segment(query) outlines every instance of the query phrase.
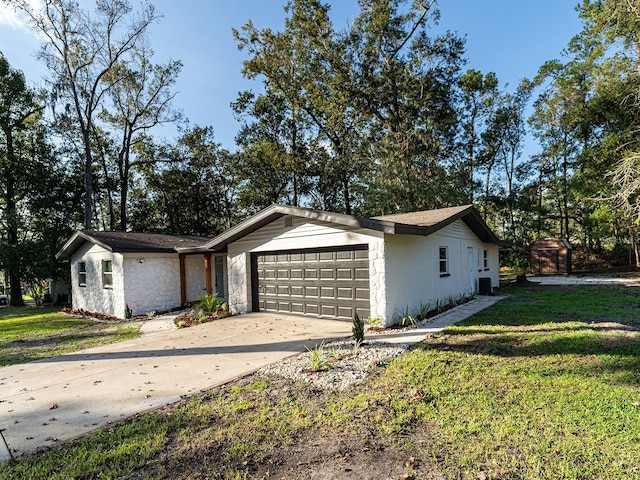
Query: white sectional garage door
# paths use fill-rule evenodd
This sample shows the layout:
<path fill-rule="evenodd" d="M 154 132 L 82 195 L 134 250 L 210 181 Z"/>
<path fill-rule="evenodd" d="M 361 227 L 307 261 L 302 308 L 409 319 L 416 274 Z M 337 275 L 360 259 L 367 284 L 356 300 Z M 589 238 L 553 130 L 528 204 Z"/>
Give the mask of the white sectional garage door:
<path fill-rule="evenodd" d="M 356 311 L 361 318 L 365 319 L 369 316 L 370 304 L 368 245 L 341 248 L 291 250 L 252 254 L 253 310 L 307 315 L 324 318 L 351 320 Z"/>

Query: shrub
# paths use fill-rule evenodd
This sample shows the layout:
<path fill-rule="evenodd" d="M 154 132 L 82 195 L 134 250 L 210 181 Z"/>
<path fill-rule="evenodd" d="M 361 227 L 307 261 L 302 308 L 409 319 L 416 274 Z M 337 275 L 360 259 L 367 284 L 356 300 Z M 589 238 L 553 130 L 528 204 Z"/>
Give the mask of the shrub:
<path fill-rule="evenodd" d="M 131 319 L 133 315 L 132 309 L 128 305 L 125 305 L 125 319 Z"/>
<path fill-rule="evenodd" d="M 410 309 L 407 305 L 405 308 L 394 314 L 394 323 L 400 325 L 401 327 L 412 326 L 416 325 L 417 321 L 416 317 L 410 313 Z"/>
<path fill-rule="evenodd" d="M 364 340 L 364 322 L 360 318 L 356 311 L 353 317 L 352 324 L 353 322 L 352 329 L 353 337 L 356 344 L 357 345 L 361 344 Z"/>
<path fill-rule="evenodd" d="M 210 313 L 216 312 L 223 309 L 222 307 L 225 302 L 218 298 L 218 294 L 217 292 L 213 294 L 208 294 L 199 298 L 198 306 L 205 312 Z"/>
<path fill-rule="evenodd" d="M 312 349 L 306 347 L 308 354 L 309 370 L 316 372 L 327 369 L 331 367 L 331 362 L 325 358 L 324 349 L 324 341 L 321 344 Z"/>

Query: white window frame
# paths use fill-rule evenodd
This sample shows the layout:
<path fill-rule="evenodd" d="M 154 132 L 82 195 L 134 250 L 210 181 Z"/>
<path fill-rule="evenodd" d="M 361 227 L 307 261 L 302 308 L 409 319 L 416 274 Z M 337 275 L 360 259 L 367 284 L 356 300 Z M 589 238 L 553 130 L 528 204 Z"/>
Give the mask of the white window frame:
<path fill-rule="evenodd" d="M 489 266 L 489 261 L 488 250 L 485 249 L 483 255 L 483 261 L 484 269 L 485 271 L 490 269 Z"/>
<path fill-rule="evenodd" d="M 441 277 L 450 276 L 449 269 L 449 263 L 448 246 L 439 246 L 439 273 Z"/>
<path fill-rule="evenodd" d="M 79 261 L 78 264 L 78 285 L 81 287 L 86 287 L 87 283 L 87 277 L 86 262 L 84 261 Z"/>
<path fill-rule="evenodd" d="M 102 269 L 102 278 L 103 288 L 108 289 L 113 289 L 113 261 L 110 259 L 104 259 L 101 261 Z M 108 264 L 109 270 L 106 269 Z"/>

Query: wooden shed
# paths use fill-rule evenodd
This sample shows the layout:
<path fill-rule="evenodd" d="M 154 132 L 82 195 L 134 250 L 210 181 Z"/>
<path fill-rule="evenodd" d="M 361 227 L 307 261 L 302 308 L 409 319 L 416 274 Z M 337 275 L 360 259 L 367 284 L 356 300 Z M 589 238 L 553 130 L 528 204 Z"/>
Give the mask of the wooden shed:
<path fill-rule="evenodd" d="M 547 237 L 534 242 L 532 246 L 530 255 L 531 271 L 534 274 L 571 274 L 572 250 L 572 246 L 568 241 L 558 238 Z"/>

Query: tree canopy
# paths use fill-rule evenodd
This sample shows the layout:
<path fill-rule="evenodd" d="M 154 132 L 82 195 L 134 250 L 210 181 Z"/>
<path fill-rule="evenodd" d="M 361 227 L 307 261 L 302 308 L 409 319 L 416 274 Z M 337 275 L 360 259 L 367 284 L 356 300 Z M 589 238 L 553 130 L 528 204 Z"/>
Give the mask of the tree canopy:
<path fill-rule="evenodd" d="M 235 148 L 226 149 L 215 140 L 215 125 L 193 126 L 174 104 L 174 86 L 183 65 L 179 59 L 156 65 L 147 32 L 161 16 L 149 2 L 135 6 L 124 0 L 99 0 L 91 11 L 72 0 L 49 0 L 40 10 L 27 0 L 2 0 L 25 13 L 44 42 L 38 55 L 50 72 L 48 91 L 37 91 L 0 55 L 0 268 L 6 270 L 18 305 L 20 281 L 65 275 L 53 256 L 67 235 L 77 227 L 202 235 L 216 235 L 259 209 L 275 202 L 369 216 L 474 203 L 492 228 L 513 247 L 509 263 L 520 264 L 531 241 L 542 236 L 560 236 L 595 253 L 640 253 L 637 230 L 640 223 L 640 143 L 640 14 L 633 3 L 620 0 L 583 0 L 576 11 L 584 23 L 559 58 L 544 62 L 536 76 L 512 86 L 502 84 L 496 73 L 467 68 L 466 38 L 437 26 L 444 22 L 435 1 L 377 0 L 359 2 L 359 13 L 349 23 L 333 23 L 330 5 L 319 0 L 289 0 L 283 8 L 284 26 L 279 30 L 257 28 L 251 19 L 231 32 L 245 57 L 242 73 L 256 88 L 238 92 L 230 107 L 239 123 Z M 156 126 L 173 123 L 179 133 L 173 140 L 155 137 Z M 522 148 L 527 138 L 536 140 L 537 151 L 525 159 Z"/>

